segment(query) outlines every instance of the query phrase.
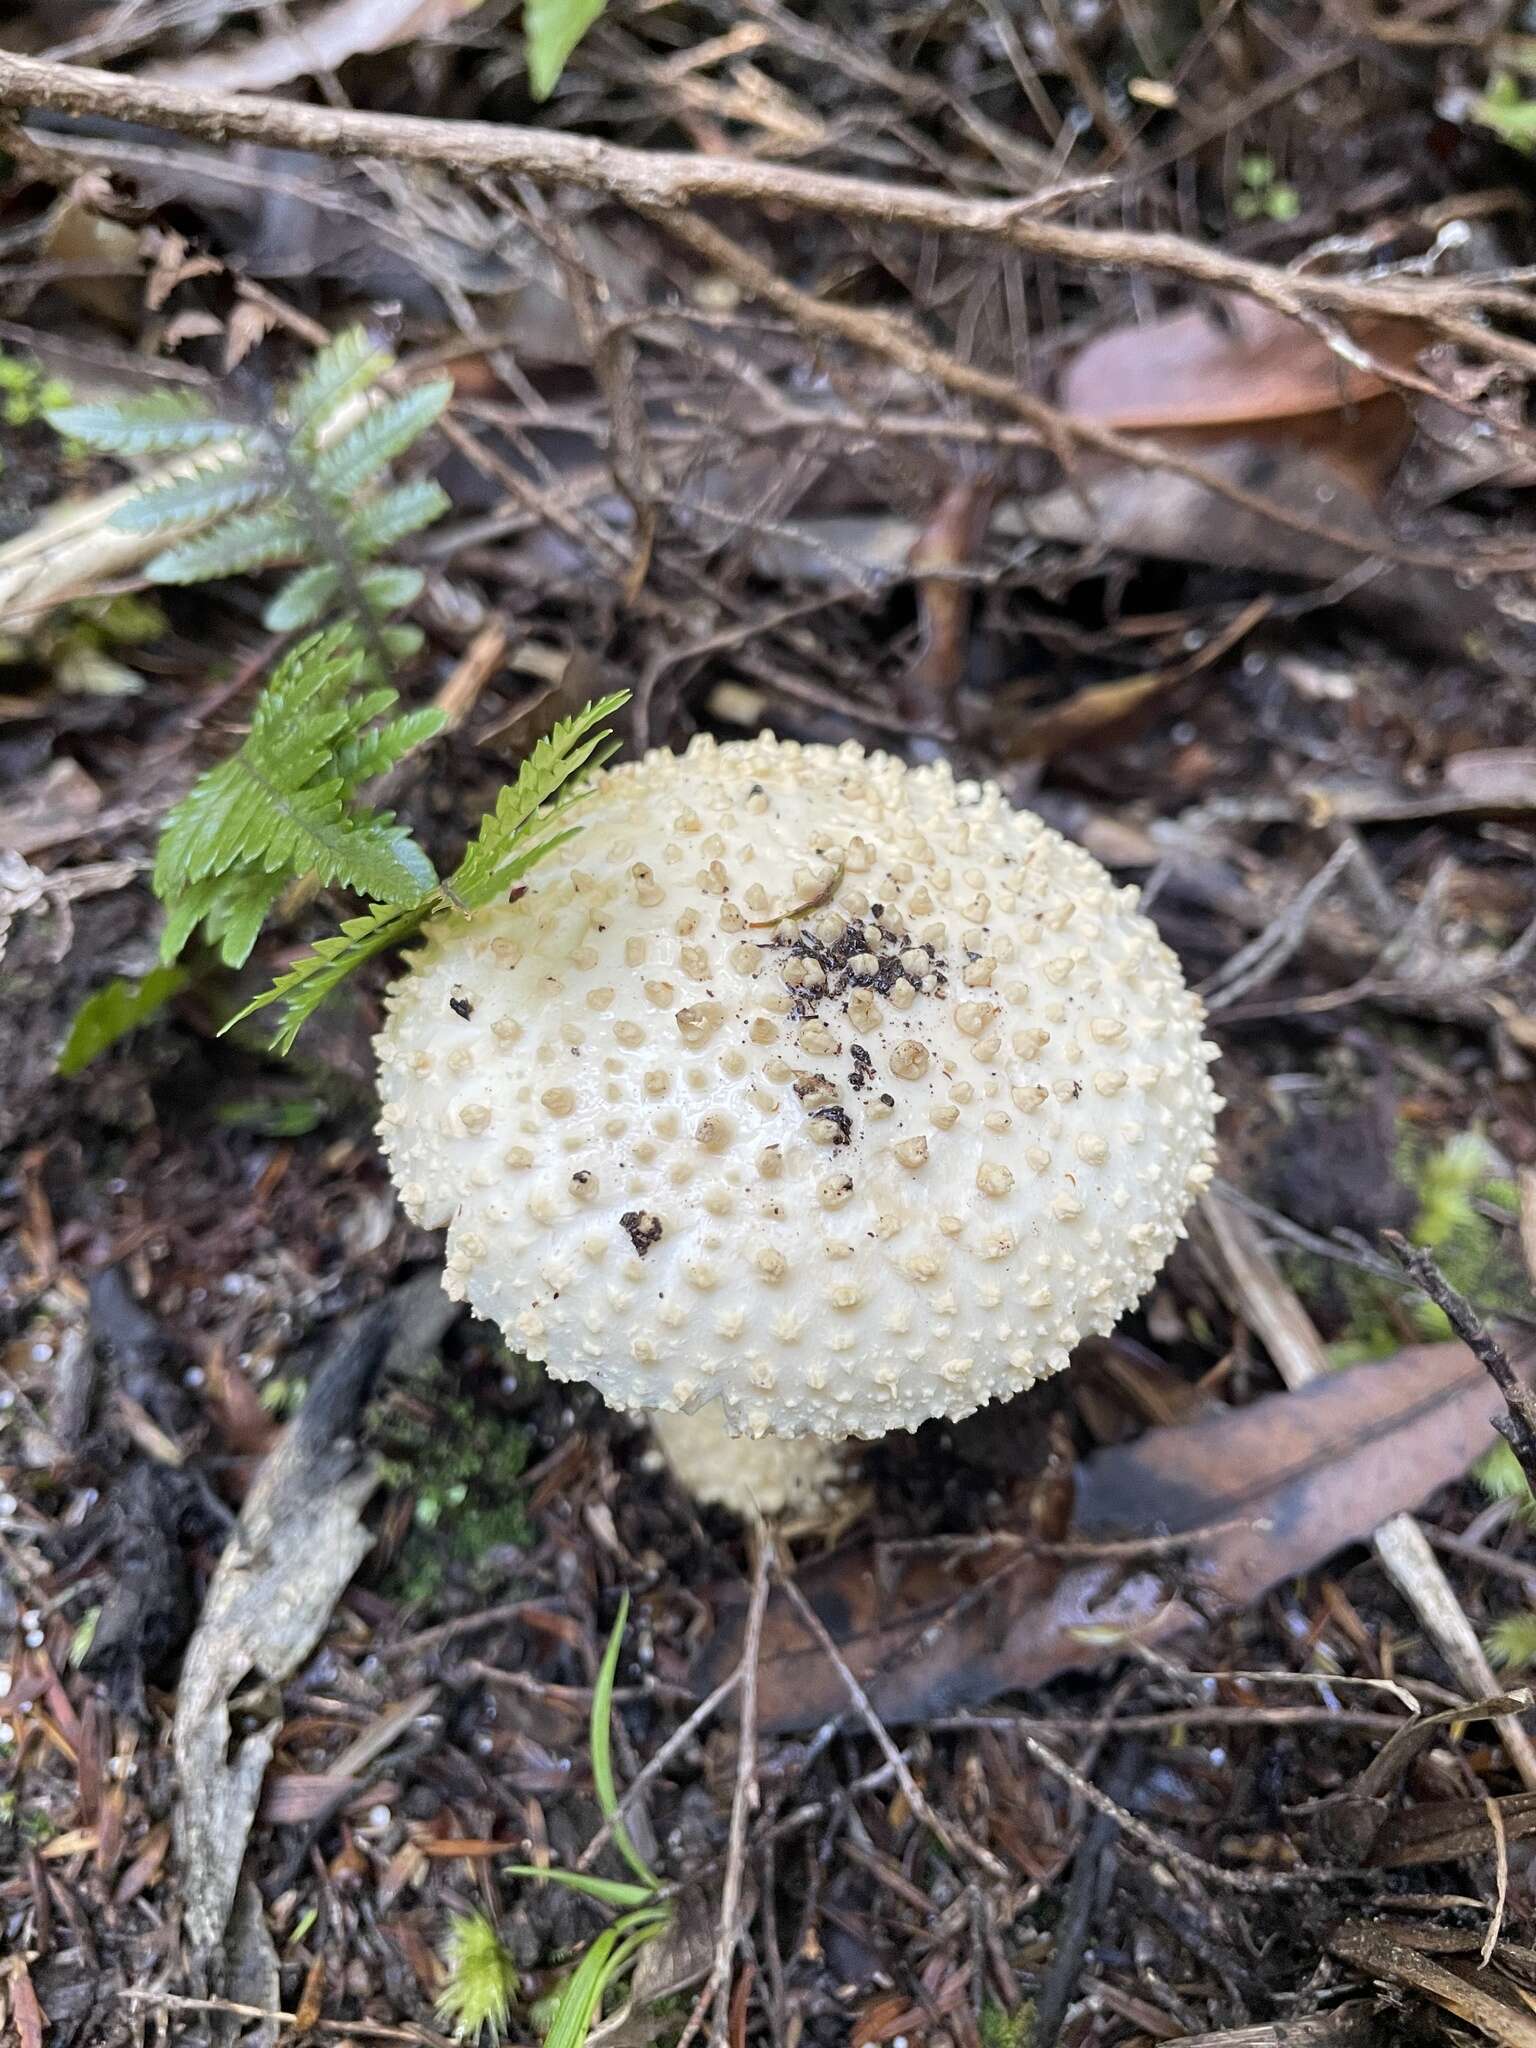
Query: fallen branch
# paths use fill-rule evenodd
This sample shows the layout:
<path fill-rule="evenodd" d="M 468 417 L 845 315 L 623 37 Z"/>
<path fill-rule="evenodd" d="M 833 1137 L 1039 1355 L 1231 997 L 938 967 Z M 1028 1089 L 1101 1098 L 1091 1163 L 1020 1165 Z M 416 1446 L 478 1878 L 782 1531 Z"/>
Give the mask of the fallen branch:
<path fill-rule="evenodd" d="M 938 233 L 980 236 L 1088 268 L 1160 271 L 1198 284 L 1242 291 L 1295 318 L 1310 306 L 1338 313 L 1430 320 L 1446 336 L 1485 356 L 1536 371 L 1536 345 L 1480 324 L 1476 314 L 1496 310 L 1527 321 L 1535 308 L 1530 294 L 1495 279 L 1362 279 L 1280 269 L 1172 234 L 1078 227 L 1047 217 L 1061 195 L 1050 190 L 1027 199 L 967 198 L 932 186 L 892 184 L 737 156 L 641 150 L 555 130 L 358 111 L 248 95 L 206 93 L 159 80 L 51 63 L 0 51 L 0 109 L 143 123 L 226 146 L 238 140 L 323 155 L 414 162 L 474 175 L 509 174 L 580 187 L 643 208 L 676 208 L 701 200 L 728 199 Z"/>

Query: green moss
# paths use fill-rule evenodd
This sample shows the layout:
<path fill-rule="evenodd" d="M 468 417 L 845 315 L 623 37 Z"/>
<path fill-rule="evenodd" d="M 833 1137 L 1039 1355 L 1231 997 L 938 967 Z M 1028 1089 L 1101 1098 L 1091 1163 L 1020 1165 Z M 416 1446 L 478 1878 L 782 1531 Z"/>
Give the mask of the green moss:
<path fill-rule="evenodd" d="M 0 351 L 0 421 L 10 428 L 21 429 L 41 421 L 49 407 L 67 405 L 71 399 L 69 387 L 61 380 L 47 376 L 35 362 Z"/>
<path fill-rule="evenodd" d="M 1030 2048 L 1034 2030 L 1034 2001 L 1027 2001 L 1011 2011 L 993 2001 L 984 2006 L 980 2015 L 978 2031 L 983 2048 Z"/>
<path fill-rule="evenodd" d="M 385 1482 L 413 1496 L 413 1524 L 392 1570 L 393 1590 L 410 1603 L 431 1599 L 453 1566 L 475 1587 L 483 1586 L 493 1573 L 486 1554 L 501 1547 L 526 1545 L 531 1534 L 520 1482 L 527 1463 L 528 1433 L 507 1417 L 449 1388 L 446 1374 L 439 1365 L 412 1389 L 409 1401 L 388 1403 L 377 1419 L 376 1441 L 381 1449 Z"/>
<path fill-rule="evenodd" d="M 1487 1210 L 1518 1214 L 1518 1192 L 1498 1171 L 1493 1151 L 1478 1133 L 1467 1131 L 1436 1147 L 1415 1132 L 1402 1136 L 1393 1166 L 1399 1180 L 1413 1191 L 1416 1204 L 1411 1240 L 1432 1252 L 1449 1282 L 1487 1316 L 1529 1307 L 1529 1298 L 1513 1237 Z M 1397 1288 L 1368 1272 L 1305 1254 L 1292 1254 L 1283 1261 L 1293 1287 L 1335 1333 L 1329 1354 L 1339 1367 L 1388 1356 L 1409 1342 L 1443 1340 L 1452 1334 L 1442 1311 L 1423 1297 Z"/>
<path fill-rule="evenodd" d="M 480 1911 L 453 1916 L 447 1927 L 443 1956 L 446 1978 L 436 2004 L 437 2018 L 452 2029 L 456 2040 L 501 2039 L 520 1988 L 515 1966 L 493 1922 Z"/>

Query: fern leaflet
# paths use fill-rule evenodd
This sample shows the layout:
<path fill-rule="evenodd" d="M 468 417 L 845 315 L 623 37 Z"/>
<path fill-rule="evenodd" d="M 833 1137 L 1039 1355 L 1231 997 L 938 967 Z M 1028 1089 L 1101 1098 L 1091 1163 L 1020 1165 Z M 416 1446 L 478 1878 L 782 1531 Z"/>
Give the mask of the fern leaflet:
<path fill-rule="evenodd" d="M 198 922 L 205 922 L 226 963 L 239 966 L 248 956 L 267 911 L 288 879 L 308 874 L 386 904 L 413 904 L 436 883 L 431 864 L 390 812 L 365 809 L 352 802 L 359 783 L 389 766 L 441 725 L 441 714 L 428 709 L 386 719 L 397 698 L 391 689 L 361 687 L 371 670 L 367 653 L 350 625 L 308 637 L 283 659 L 256 705 L 249 732 L 238 752 L 203 775 L 168 815 L 157 850 L 153 886 L 170 908 L 161 957 L 173 960 Z"/>
<path fill-rule="evenodd" d="M 265 419 L 247 419 L 197 393 L 173 392 L 50 407 L 48 417 L 57 430 L 91 447 L 128 459 L 171 454 L 184 460 L 144 484 L 114 515 L 116 525 L 143 534 L 183 532 L 150 559 L 145 572 L 156 582 L 184 584 L 293 564 L 300 570 L 271 600 L 265 618 L 272 631 L 316 624 L 327 609 L 354 609 L 366 637 L 372 621 L 413 598 L 420 585 L 407 570 L 358 572 L 390 547 L 440 516 L 449 501 L 436 482 L 384 485 L 390 463 L 413 445 L 441 413 L 452 391 L 450 379 L 436 378 L 389 397 L 377 389 L 394 361 L 360 326 L 343 330 L 277 398 Z"/>
<path fill-rule="evenodd" d="M 628 700 L 622 691 L 587 705 L 579 714 L 559 722 L 523 762 L 516 780 L 502 791 L 494 810 L 487 815 L 450 880 L 430 886 L 408 905 L 374 903 L 365 915 L 345 921 L 339 933 L 323 939 L 230 1023 L 235 1024 L 275 1001 L 283 1004 L 282 1022 L 271 1044 L 285 1054 L 321 1003 L 365 960 L 410 938 L 428 917 L 447 910 L 465 913 L 488 904 L 572 836 L 574 828 L 550 829 L 585 792 L 591 773 L 607 759 L 617 743 L 603 723 Z"/>

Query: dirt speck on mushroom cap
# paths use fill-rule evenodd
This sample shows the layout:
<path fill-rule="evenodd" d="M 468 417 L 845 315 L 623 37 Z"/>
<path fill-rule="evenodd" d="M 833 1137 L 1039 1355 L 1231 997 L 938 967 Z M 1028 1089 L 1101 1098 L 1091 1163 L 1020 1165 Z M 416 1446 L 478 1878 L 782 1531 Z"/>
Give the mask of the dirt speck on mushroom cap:
<path fill-rule="evenodd" d="M 446 1283 L 558 1377 L 588 1379 L 616 1406 L 685 1410 L 716 1399 L 738 1432 L 868 1436 L 967 1411 L 1061 1367 L 1081 1335 L 1107 1331 L 1151 1282 L 1211 1170 L 1214 1095 L 1200 1007 L 1154 929 L 1095 860 L 986 785 L 956 782 L 947 767 L 765 738 L 720 746 L 707 739 L 607 772 L 584 804 L 580 834 L 541 865 L 536 884 L 514 904 L 437 921 L 391 997 L 380 1040 L 381 1136 L 406 1208 L 423 1224 L 449 1227 Z"/>

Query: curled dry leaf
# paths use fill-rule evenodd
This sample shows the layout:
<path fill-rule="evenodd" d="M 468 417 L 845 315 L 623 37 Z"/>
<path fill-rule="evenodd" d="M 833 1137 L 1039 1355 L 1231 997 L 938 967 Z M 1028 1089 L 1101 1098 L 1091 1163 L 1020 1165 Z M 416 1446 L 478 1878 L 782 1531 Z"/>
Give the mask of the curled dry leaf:
<path fill-rule="evenodd" d="M 1093 1542 L 1190 1533 L 1183 1555 L 1093 1559 L 1063 1566 L 1004 1530 L 979 1543 L 852 1547 L 804 1568 L 799 1583 L 886 1722 L 907 1724 L 1112 1660 L 1127 1641 L 1160 1642 L 1200 1627 L 1207 1612 L 1237 1610 L 1455 1480 L 1490 1442 L 1500 1399 L 1464 1346 L 1413 1346 L 1387 1361 L 1188 1425 L 1153 1430 L 1132 1445 L 1099 1451 L 1078 1470 L 1076 1534 Z M 843 1683 L 782 1595 L 769 1603 L 762 1636 L 759 1719 L 769 1731 L 808 1727 L 845 1711 Z M 732 1669 L 740 1654 L 745 1606 L 740 1588 L 716 1592 L 718 1624 L 690 1675 L 701 1696 Z"/>

